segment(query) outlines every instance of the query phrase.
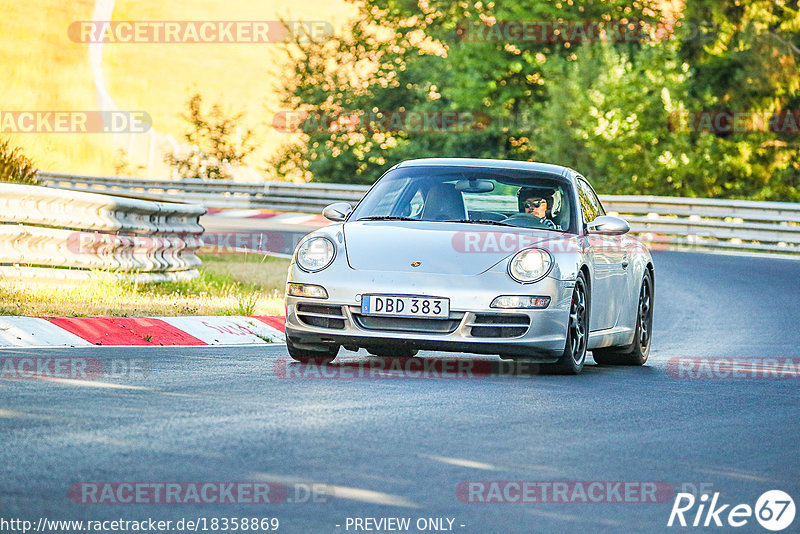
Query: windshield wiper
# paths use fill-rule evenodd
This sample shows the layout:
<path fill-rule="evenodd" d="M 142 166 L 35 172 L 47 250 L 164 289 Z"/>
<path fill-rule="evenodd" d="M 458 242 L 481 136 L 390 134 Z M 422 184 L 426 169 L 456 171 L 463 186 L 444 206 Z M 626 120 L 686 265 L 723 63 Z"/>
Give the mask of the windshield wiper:
<path fill-rule="evenodd" d="M 465 219 L 460 220 L 447 220 L 441 222 L 454 222 L 458 223 L 479 224 L 485 224 L 503 226 L 518 228 L 521 227 L 507 223 L 499 221 L 487 220 L 479 219 L 475 220 Z"/>
<path fill-rule="evenodd" d="M 369 216 L 367 217 L 363 217 L 356 220 L 359 221 L 418 221 L 418 219 L 408 218 L 409 217 L 391 216 Z"/>

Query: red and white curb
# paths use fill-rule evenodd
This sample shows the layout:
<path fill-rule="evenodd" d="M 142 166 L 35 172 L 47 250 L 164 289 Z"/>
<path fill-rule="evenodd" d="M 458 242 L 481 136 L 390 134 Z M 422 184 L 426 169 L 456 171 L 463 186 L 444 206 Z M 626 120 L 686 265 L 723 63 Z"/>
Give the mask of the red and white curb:
<path fill-rule="evenodd" d="M 97 345 L 108 346 L 119 346 L 132 345 L 145 346 L 252 345 L 285 342 L 284 330 L 285 320 L 283 316 L 196 316 L 174 317 L 36 317 L 5 316 L 0 318 L 0 348 L 19 347 L 76 347 Z"/>
<path fill-rule="evenodd" d="M 218 216 L 232 218 L 250 218 L 269 219 L 270 221 L 290 225 L 307 225 L 320 226 L 329 224 L 332 222 L 320 215 L 299 213 L 276 212 L 267 210 L 255 209 L 231 209 L 209 208 L 206 215 L 213 217 Z"/>

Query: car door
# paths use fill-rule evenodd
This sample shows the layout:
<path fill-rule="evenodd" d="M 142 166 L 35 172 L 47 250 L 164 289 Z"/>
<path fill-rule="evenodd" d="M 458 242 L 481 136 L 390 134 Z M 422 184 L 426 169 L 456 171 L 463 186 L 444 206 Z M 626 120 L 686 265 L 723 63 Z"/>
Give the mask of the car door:
<path fill-rule="evenodd" d="M 595 234 L 590 234 L 586 237 L 589 247 L 589 252 L 593 258 L 593 280 L 590 322 L 590 331 L 613 328 L 616 324 L 627 295 L 627 273 L 629 261 L 620 236 L 611 236 Z M 594 191 L 585 179 L 578 177 L 578 191 L 581 210 L 585 225 L 597 217 L 605 214 L 603 207 Z"/>

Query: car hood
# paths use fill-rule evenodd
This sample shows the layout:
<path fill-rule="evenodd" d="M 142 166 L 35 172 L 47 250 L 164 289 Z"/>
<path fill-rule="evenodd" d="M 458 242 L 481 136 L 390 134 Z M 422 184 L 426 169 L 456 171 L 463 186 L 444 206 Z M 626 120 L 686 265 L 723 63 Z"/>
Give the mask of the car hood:
<path fill-rule="evenodd" d="M 343 224 L 347 258 L 350 266 L 356 270 L 472 275 L 480 274 L 517 251 L 553 238 L 555 233 L 549 231 L 473 224 L 417 221 L 362 221 Z M 419 262 L 418 267 L 412 267 L 412 262 Z"/>

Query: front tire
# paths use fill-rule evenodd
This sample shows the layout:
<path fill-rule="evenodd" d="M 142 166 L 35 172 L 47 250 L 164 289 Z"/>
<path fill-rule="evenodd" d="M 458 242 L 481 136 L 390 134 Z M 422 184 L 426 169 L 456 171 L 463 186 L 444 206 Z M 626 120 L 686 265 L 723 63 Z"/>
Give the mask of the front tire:
<path fill-rule="evenodd" d="M 291 358 L 303 364 L 327 365 L 335 359 L 339 350 L 339 346 L 325 347 L 321 351 L 298 348 L 292 342 L 290 337 L 286 338 L 288 352 Z"/>
<path fill-rule="evenodd" d="M 598 364 L 609 365 L 643 365 L 647 360 L 649 355 L 652 332 L 653 310 L 653 285 L 651 273 L 646 270 L 642 283 L 637 311 L 637 322 L 634 337 L 631 344 L 621 347 L 612 347 L 593 350 L 593 357 Z"/>
<path fill-rule="evenodd" d="M 578 375 L 582 370 L 585 362 L 589 331 L 589 295 L 584 274 L 580 272 L 576 280 L 571 301 L 566 341 L 564 351 L 558 361 L 552 364 L 542 364 L 540 368 L 544 374 L 561 374 Z"/>

